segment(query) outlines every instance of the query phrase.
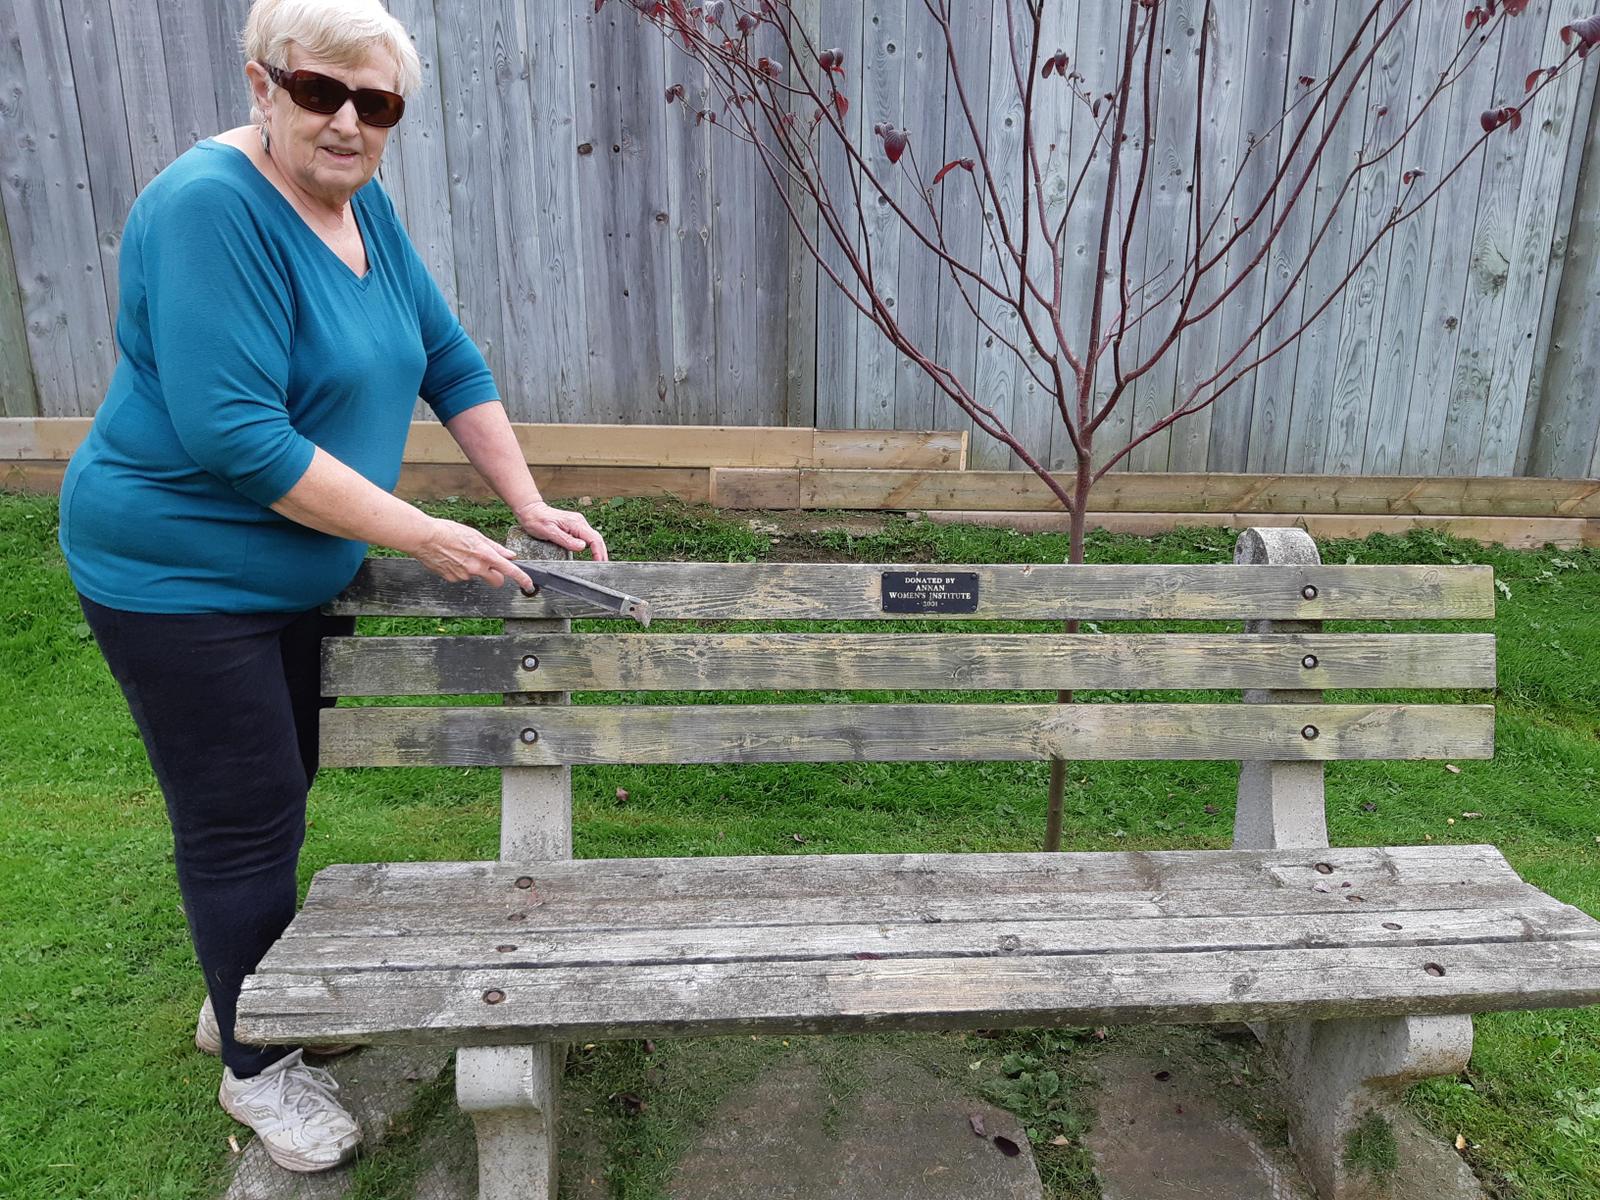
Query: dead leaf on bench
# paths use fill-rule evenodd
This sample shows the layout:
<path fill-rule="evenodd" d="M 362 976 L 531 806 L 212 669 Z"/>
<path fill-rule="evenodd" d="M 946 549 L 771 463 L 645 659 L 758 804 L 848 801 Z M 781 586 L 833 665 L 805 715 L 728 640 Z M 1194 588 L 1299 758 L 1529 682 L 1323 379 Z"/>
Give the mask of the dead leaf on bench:
<path fill-rule="evenodd" d="M 986 1137 L 987 1135 L 984 1121 L 981 1113 L 973 1113 L 969 1115 L 969 1123 L 974 1134 L 980 1137 Z"/>
<path fill-rule="evenodd" d="M 1002 1135 L 995 1135 L 991 1140 L 996 1147 L 1007 1157 L 1018 1157 L 1021 1152 L 1020 1146 L 1013 1140 Z"/>

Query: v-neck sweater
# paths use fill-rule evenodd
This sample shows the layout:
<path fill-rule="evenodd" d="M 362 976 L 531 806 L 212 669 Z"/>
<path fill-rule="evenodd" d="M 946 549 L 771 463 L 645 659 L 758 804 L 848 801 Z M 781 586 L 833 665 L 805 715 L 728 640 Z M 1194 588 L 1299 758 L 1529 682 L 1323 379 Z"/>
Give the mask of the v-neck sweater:
<path fill-rule="evenodd" d="M 366 544 L 324 534 L 284 518 L 269 508 L 301 479 L 318 446 L 386 491 L 396 484 L 415 400 L 420 394 L 442 421 L 499 396 L 488 368 L 425 267 L 376 178 L 352 196 L 351 207 L 365 245 L 369 269 L 360 277 L 326 244 L 241 150 L 208 139 L 185 152 L 150 183 L 131 207 L 121 246 L 116 370 L 87 437 L 71 459 L 62 486 L 59 536 L 73 582 L 85 596 L 111 608 L 160 613 L 301 611 L 322 604 L 348 585 L 366 553 Z"/>

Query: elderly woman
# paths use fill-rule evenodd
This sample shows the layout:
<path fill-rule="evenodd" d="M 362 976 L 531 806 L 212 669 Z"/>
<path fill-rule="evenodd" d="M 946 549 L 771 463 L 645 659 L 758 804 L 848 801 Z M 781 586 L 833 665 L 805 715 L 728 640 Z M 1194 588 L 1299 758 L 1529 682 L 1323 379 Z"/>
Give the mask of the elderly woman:
<path fill-rule="evenodd" d="M 420 394 L 529 534 L 604 559 L 605 543 L 581 515 L 546 505 L 530 475 L 487 367 L 418 257 L 374 173 L 421 68 L 406 31 L 374 0 L 255 0 L 243 35 L 254 122 L 197 144 L 159 175 L 134 203 L 122 239 L 118 366 L 107 395 L 62 484 L 60 540 L 89 625 L 128 702 L 167 802 L 183 906 L 208 990 L 195 1041 L 224 1060 L 220 1104 L 256 1131 L 274 1160 L 293 1171 L 322 1171 L 351 1157 L 360 1136 L 326 1072 L 304 1064 L 301 1051 L 240 1045 L 231 1034 L 240 985 L 293 917 L 307 793 L 318 766 L 319 640 L 352 628 L 318 609 L 351 581 L 370 542 L 404 551 L 447 580 L 532 586 L 507 550 L 468 526 L 432 517 L 393 496 L 414 399 Z"/>

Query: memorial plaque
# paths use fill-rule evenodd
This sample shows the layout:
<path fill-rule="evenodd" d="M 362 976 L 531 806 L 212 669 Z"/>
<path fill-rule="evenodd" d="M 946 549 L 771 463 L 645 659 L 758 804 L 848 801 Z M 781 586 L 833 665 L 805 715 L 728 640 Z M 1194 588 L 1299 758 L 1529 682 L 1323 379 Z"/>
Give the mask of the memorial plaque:
<path fill-rule="evenodd" d="M 882 573 L 882 611 L 896 613 L 958 614 L 977 612 L 979 597 L 979 578 L 977 572 L 897 572 L 887 571 Z"/>

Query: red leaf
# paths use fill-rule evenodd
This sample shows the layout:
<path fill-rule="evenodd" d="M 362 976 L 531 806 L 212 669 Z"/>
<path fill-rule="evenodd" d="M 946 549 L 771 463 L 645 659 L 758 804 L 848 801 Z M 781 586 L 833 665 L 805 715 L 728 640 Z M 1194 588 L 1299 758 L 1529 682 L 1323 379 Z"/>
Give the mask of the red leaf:
<path fill-rule="evenodd" d="M 1498 110 L 1484 110 L 1480 115 L 1480 125 L 1485 133 L 1493 132 L 1503 122 Z"/>
<path fill-rule="evenodd" d="M 975 167 L 975 161 L 970 158 L 951 160 L 942 166 L 931 182 L 930 186 L 937 186 L 951 170 L 958 168 L 973 172 Z"/>
<path fill-rule="evenodd" d="M 1517 16 L 1522 14 L 1526 9 L 1530 0 L 1503 0 L 1503 7 L 1507 16 Z"/>
<path fill-rule="evenodd" d="M 741 15 L 736 22 L 736 26 L 739 32 L 747 36 L 755 29 L 760 22 L 759 18 L 751 14 L 746 13 Z"/>
<path fill-rule="evenodd" d="M 1404 184 L 1409 186 L 1415 182 L 1416 180 L 1425 176 L 1426 172 L 1420 169 L 1411 169 L 1404 172 L 1402 179 Z"/>
<path fill-rule="evenodd" d="M 1378 119 L 1388 115 L 1389 111 L 1390 111 L 1388 105 L 1380 105 L 1375 110 L 1375 115 Z"/>
<path fill-rule="evenodd" d="M 594 12 L 596 13 L 600 12 L 607 0 L 594 0 Z"/>
<path fill-rule="evenodd" d="M 1308 88 L 1312 86 L 1317 82 L 1315 77 L 1308 75 L 1302 75 L 1297 79 L 1300 85 Z"/>
<path fill-rule="evenodd" d="M 848 113 L 849 107 L 849 101 L 845 94 L 838 91 L 834 91 L 832 99 L 833 103 L 838 112 L 841 119 Z"/>
<path fill-rule="evenodd" d="M 702 9 L 702 15 L 706 25 L 721 25 L 725 12 L 725 0 L 707 0 Z"/>
<path fill-rule="evenodd" d="M 1011 1139 L 1002 1135 L 995 1135 L 991 1140 L 996 1147 L 1007 1157 L 1016 1157 L 1020 1155 L 1021 1151 L 1017 1143 Z"/>
<path fill-rule="evenodd" d="M 1047 58 L 1044 62 L 1041 72 L 1042 77 L 1049 77 L 1053 69 L 1055 60 L 1052 58 Z"/>
<path fill-rule="evenodd" d="M 757 65 L 759 70 L 770 78 L 776 79 L 781 76 L 783 69 L 781 65 L 774 62 L 763 55 L 759 60 Z"/>
<path fill-rule="evenodd" d="M 667 103 L 670 103 L 676 100 L 681 101 L 685 100 L 685 89 L 683 84 L 679 83 L 675 83 L 668 88 L 665 94 Z"/>
<path fill-rule="evenodd" d="M 1525 79 L 1525 93 L 1531 92 L 1538 82 L 1540 78 L 1544 73 L 1545 68 L 1540 68 L 1531 72 Z"/>
<path fill-rule="evenodd" d="M 825 50 L 818 55 L 818 65 L 825 71 L 830 71 L 834 68 L 836 61 L 833 50 Z"/>
<path fill-rule="evenodd" d="M 1586 55 L 1589 50 L 1600 44 L 1600 14 L 1585 18 L 1563 27 L 1559 32 L 1563 43 L 1570 45 L 1574 39 L 1580 43 L 1580 55 Z"/>
<path fill-rule="evenodd" d="M 896 164 L 903 155 L 908 144 L 908 137 L 904 131 L 889 127 L 883 135 L 885 150 L 891 164 Z"/>
<path fill-rule="evenodd" d="M 1509 112 L 1508 122 L 1513 133 L 1519 130 L 1522 122 L 1522 112 L 1520 108 L 1504 110 Z"/>

